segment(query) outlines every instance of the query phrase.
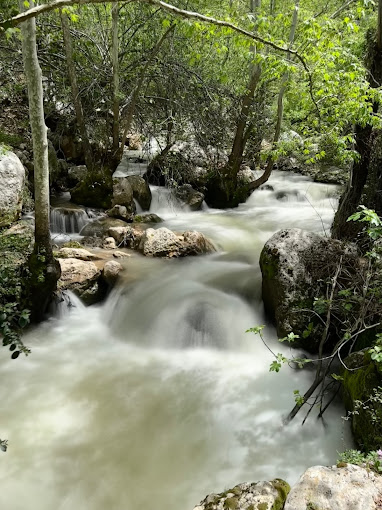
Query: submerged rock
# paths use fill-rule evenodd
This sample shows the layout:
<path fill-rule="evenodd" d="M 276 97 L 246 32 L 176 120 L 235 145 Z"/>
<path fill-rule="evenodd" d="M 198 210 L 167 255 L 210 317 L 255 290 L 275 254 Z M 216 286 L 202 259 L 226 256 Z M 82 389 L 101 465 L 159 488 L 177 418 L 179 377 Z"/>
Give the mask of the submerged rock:
<path fill-rule="evenodd" d="M 23 196 L 25 177 L 25 170 L 19 158 L 14 153 L 10 152 L 2 153 L 0 151 L 0 227 L 7 226 L 18 219 L 19 219 L 21 213 L 23 202 L 22 194 Z"/>
<path fill-rule="evenodd" d="M 302 476 L 299 481 L 291 490 L 287 498 L 284 510 L 377 510 L 382 508 L 382 477 L 367 469 L 357 466 L 348 464 L 343 467 L 327 467 L 317 466 L 309 468 Z"/>
<path fill-rule="evenodd" d="M 245 483 L 237 485 L 232 489 L 219 494 L 212 494 L 206 497 L 194 510 L 282 510 L 284 506 L 285 501 L 290 489 L 289 485 L 284 481 L 280 479 L 276 479 L 270 482 L 265 481 L 254 483 Z"/>

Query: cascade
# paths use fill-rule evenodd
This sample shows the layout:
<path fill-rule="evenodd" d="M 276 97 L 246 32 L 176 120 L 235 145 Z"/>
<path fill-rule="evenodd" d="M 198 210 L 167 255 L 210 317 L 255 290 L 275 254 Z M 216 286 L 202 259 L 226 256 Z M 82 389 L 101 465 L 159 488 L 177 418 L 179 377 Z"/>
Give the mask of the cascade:
<path fill-rule="evenodd" d="M 32 351 L 28 358 L 20 357 L 16 363 L 5 349 L 0 350 L 0 370 L 7 384 L 0 387 L 1 415 L 1 437 L 9 439 L 9 447 L 0 464 L 0 507 L 15 510 L 36 509 L 43 510 L 102 509 L 190 509 L 206 495 L 241 482 L 281 478 L 293 483 L 309 465 L 335 463 L 337 452 L 351 446 L 349 427 L 340 420 L 344 410 L 337 402 L 326 413 L 325 424 L 311 415 L 303 428 L 298 419 L 283 428 L 282 418 L 294 405 L 293 389 L 303 390 L 310 384 L 312 373 L 283 367 L 279 374 L 269 373 L 271 356 L 258 337 L 244 332 L 252 326 L 266 324 L 264 333 L 273 350 L 289 355 L 288 347 L 277 342 L 275 331 L 265 318 L 261 300 L 261 278 L 258 262 L 261 247 L 276 230 L 288 227 L 299 227 L 319 232 L 328 231 L 337 205 L 336 187 L 316 184 L 303 177 L 275 171 L 267 188 L 255 191 L 247 202 L 236 209 L 223 211 L 211 209 L 191 213 L 168 205 L 168 198 L 153 200 L 152 210 L 164 218 L 164 226 L 174 230 L 200 230 L 214 241 L 220 251 L 208 256 L 173 261 L 135 257 L 127 259 L 126 281 L 113 291 L 105 303 L 93 307 L 71 306 L 26 334 L 24 341 Z M 289 200 L 278 200 L 277 193 L 287 193 Z"/>

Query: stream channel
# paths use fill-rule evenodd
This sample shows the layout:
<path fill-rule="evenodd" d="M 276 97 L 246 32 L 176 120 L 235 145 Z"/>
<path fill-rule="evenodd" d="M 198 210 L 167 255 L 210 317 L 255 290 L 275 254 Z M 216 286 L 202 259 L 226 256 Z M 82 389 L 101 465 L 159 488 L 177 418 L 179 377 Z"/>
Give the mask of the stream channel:
<path fill-rule="evenodd" d="M 24 340 L 33 353 L 12 361 L 7 350 L 0 350 L 0 367 L 3 383 L 0 389 L 1 437 L 9 439 L 9 449 L 0 459 L 0 509 L 8 510 L 190 510 L 208 493 L 222 491 L 244 481 L 267 480 L 280 477 L 293 484 L 308 466 L 336 462 L 337 453 L 352 445 L 347 424 L 341 418 L 345 412 L 339 403 L 331 405 L 323 422 L 316 419 L 313 412 L 302 428 L 300 416 L 283 428 L 282 419 L 294 405 L 293 390 L 305 391 L 313 377 L 312 371 L 294 371 L 285 365 L 279 374 L 268 372 L 272 357 L 258 337 L 244 332 L 252 326 L 266 324 L 261 299 L 261 277 L 258 261 L 262 247 L 272 234 L 281 228 L 298 227 L 318 232 L 329 231 L 337 203 L 335 186 L 314 183 L 298 174 L 275 172 L 269 183 L 274 189 L 257 190 L 239 209 L 223 211 L 208 209 L 198 212 L 181 211 L 166 190 L 154 188 L 152 210 L 165 219 L 164 226 L 177 231 L 200 230 L 220 248 L 216 254 L 179 260 L 146 259 L 138 255 L 128 258 L 126 283 L 113 291 L 104 304 L 85 308 L 79 302 L 27 333 Z M 274 351 L 290 354 L 289 347 L 277 342 L 274 329 L 269 324 L 263 332 Z"/>

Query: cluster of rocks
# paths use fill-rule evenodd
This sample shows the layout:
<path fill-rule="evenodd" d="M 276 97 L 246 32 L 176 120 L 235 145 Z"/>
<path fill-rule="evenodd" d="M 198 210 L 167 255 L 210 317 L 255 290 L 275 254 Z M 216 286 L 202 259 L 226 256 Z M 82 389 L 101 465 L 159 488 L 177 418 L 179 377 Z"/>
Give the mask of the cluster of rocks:
<path fill-rule="evenodd" d="M 108 228 L 106 235 L 99 238 L 100 244 L 92 251 L 82 248 L 63 247 L 54 254 L 59 261 L 61 269 L 61 277 L 58 283 L 59 290 L 70 290 L 80 297 L 85 304 L 93 304 L 103 299 L 108 291 L 118 282 L 119 277 L 127 267 L 124 262 L 132 255 L 125 249 L 136 250 L 141 254 L 148 257 L 176 258 L 188 256 L 206 254 L 215 251 L 213 244 L 201 233 L 194 231 L 190 231 L 182 233 L 176 233 L 166 228 L 155 229 L 151 228 L 144 229 L 124 224 L 124 226 L 113 226 Z"/>
<path fill-rule="evenodd" d="M 309 468 L 291 489 L 285 481 L 278 479 L 269 482 L 245 483 L 237 485 L 232 489 L 219 494 L 212 494 L 206 497 L 194 510 L 345 510 L 380 510 L 382 506 L 382 477 L 366 468 L 349 464 L 339 464 L 335 466 L 329 467 L 317 466 Z"/>

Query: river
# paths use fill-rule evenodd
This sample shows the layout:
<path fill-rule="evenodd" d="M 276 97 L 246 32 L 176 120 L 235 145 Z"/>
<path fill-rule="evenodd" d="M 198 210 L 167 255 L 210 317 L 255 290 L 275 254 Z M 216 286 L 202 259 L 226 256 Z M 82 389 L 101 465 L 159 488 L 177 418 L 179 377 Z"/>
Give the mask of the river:
<path fill-rule="evenodd" d="M 301 417 L 283 428 L 282 419 L 294 404 L 293 390 L 308 388 L 313 373 L 283 368 L 279 374 L 269 372 L 271 356 L 258 337 L 244 332 L 250 327 L 266 323 L 261 302 L 261 276 L 257 261 L 263 244 L 276 231 L 285 227 L 297 227 L 328 233 L 337 203 L 335 187 L 313 183 L 307 178 L 288 173 L 275 172 L 269 183 L 274 189 L 257 190 L 245 204 L 234 210 L 190 212 L 180 210 L 165 190 L 155 188 L 152 209 L 165 219 L 164 225 L 175 230 L 195 229 L 204 232 L 219 248 L 218 253 L 209 256 L 167 261 L 133 256 L 127 262 L 126 283 L 114 291 L 102 305 L 85 308 L 79 303 L 30 331 L 23 340 L 33 350 L 29 357 L 11 361 L 8 350 L 0 349 L 1 389 L 1 437 L 9 440 L 9 450 L 0 456 L 0 509 L 9 510 L 190 510 L 208 493 L 225 490 L 240 482 L 282 478 L 293 484 L 309 465 L 334 463 L 338 452 L 351 445 L 348 428 L 340 417 L 345 413 L 340 404 L 334 404 L 327 412 L 324 423 L 311 416 L 302 428 Z M 275 339 L 275 330 L 268 324 L 264 334 L 275 351 L 289 354 L 289 349 Z"/>

